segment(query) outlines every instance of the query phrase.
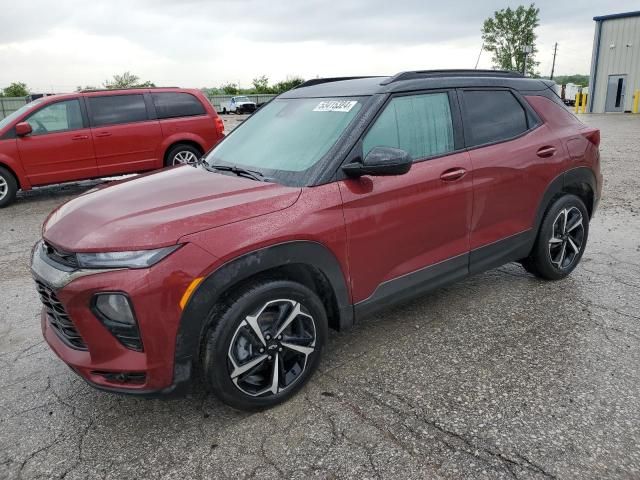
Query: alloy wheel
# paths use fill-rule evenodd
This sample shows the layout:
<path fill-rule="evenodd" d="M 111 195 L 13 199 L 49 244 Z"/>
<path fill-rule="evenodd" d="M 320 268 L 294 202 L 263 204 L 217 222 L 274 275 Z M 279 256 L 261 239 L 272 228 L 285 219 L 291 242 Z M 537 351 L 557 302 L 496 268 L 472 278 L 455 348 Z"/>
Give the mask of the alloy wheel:
<path fill-rule="evenodd" d="M 314 352 L 316 344 L 316 328 L 314 319 L 300 302 L 289 299 L 278 299 L 267 302 L 255 313 L 244 318 L 233 335 L 228 352 L 228 373 L 235 386 L 245 394 L 256 397 L 274 395 L 289 389 L 303 374 L 307 366 L 309 355 Z"/>
<path fill-rule="evenodd" d="M 9 189 L 8 183 L 4 177 L 0 176 L 0 201 L 3 200 L 8 193 Z"/>
<path fill-rule="evenodd" d="M 583 222 L 583 216 L 580 210 L 576 207 L 571 207 L 561 210 L 555 219 L 553 224 L 551 237 L 549 241 L 549 254 L 552 264 L 563 271 L 573 265 L 580 253 L 583 245 L 585 232 Z"/>
<path fill-rule="evenodd" d="M 189 164 L 190 165 L 196 164 L 198 162 L 198 158 L 193 152 L 186 150 L 180 151 L 174 155 L 173 160 L 173 165 Z"/>

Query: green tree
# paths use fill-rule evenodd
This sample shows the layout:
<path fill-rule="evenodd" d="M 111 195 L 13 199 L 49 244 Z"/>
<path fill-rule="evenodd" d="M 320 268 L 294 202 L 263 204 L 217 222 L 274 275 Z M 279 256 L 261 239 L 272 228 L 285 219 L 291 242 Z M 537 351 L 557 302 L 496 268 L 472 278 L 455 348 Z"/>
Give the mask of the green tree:
<path fill-rule="evenodd" d="M 224 94 L 229 95 L 235 95 L 239 93 L 239 89 L 237 84 L 233 83 L 226 83 L 228 84 L 223 84 L 220 88 Z"/>
<path fill-rule="evenodd" d="M 481 31 L 485 49 L 493 54 L 493 63 L 496 68 L 519 71 L 523 70 L 525 55 L 522 47 L 531 46 L 532 50 L 527 56 L 526 74 L 535 75 L 535 70 L 539 63 L 534 60 L 537 50 L 535 44 L 537 37 L 535 30 L 539 25 L 539 9 L 532 3 L 529 7 L 519 6 L 515 9 L 508 8 L 495 11 L 493 16 L 485 20 Z"/>
<path fill-rule="evenodd" d="M 582 86 L 587 86 L 589 83 L 589 75 L 577 74 L 573 74 L 575 75 L 554 76 L 554 80 L 557 84 L 561 85 L 565 85 L 571 83 Z"/>
<path fill-rule="evenodd" d="M 4 88 L 2 92 L 2 96 L 9 97 L 23 97 L 29 95 L 29 92 L 26 84 L 19 82 L 12 82 L 8 87 Z"/>
<path fill-rule="evenodd" d="M 254 93 L 262 94 L 273 93 L 273 88 L 269 86 L 269 80 L 267 76 L 263 75 L 262 76 L 254 78 L 252 82 Z"/>
<path fill-rule="evenodd" d="M 139 77 L 127 71 L 120 75 L 115 74 L 111 80 L 106 80 L 103 84 L 105 88 L 110 89 L 137 88 L 156 87 L 153 83 L 149 81 L 141 82 Z"/>
<path fill-rule="evenodd" d="M 300 85 L 306 81 L 300 77 L 291 77 L 283 81 L 276 83 L 273 88 L 274 92 L 279 94 L 292 89 Z"/>

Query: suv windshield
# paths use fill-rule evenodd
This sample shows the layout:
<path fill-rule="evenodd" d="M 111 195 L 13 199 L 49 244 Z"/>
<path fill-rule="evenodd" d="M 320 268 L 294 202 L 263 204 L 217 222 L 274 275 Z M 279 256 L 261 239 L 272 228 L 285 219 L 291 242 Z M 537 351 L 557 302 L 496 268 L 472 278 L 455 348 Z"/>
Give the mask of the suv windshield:
<path fill-rule="evenodd" d="M 207 156 L 205 160 L 210 166 L 218 164 L 241 166 L 286 184 L 304 184 L 305 173 L 316 165 L 336 142 L 362 107 L 363 98 L 303 98 L 301 99 L 276 99 L 267 104 L 216 146 Z"/>
<path fill-rule="evenodd" d="M 28 111 L 36 107 L 41 103 L 42 103 L 43 99 L 37 99 L 21 107 L 3 119 L 0 119 L 0 130 L 1 130 L 18 118 L 23 114 Z"/>

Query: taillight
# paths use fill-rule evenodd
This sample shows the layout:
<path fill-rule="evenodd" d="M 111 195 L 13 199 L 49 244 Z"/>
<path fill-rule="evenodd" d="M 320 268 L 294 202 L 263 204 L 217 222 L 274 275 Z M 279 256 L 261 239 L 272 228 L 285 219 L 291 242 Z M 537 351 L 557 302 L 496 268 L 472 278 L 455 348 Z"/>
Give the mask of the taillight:
<path fill-rule="evenodd" d="M 588 140 L 594 145 L 599 148 L 600 140 L 600 131 L 601 130 L 595 129 L 587 131 L 583 134 L 587 140 Z"/>
<path fill-rule="evenodd" d="M 222 119 L 218 116 L 216 116 L 215 119 L 215 124 L 217 132 L 222 135 L 224 132 L 224 123 Z"/>

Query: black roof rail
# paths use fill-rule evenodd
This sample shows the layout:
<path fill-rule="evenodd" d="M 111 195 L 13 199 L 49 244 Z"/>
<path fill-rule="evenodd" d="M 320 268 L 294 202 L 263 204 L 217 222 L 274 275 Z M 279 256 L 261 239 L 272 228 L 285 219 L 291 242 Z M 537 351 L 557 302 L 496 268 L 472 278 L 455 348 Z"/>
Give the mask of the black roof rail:
<path fill-rule="evenodd" d="M 409 71 L 401 72 L 383 81 L 380 85 L 385 85 L 400 81 L 426 78 L 449 77 L 496 77 L 519 78 L 525 78 L 520 72 L 505 70 L 488 70 L 466 69 L 454 69 L 448 70 L 429 70 Z"/>
<path fill-rule="evenodd" d="M 376 76 L 349 76 L 347 77 L 335 77 L 319 78 L 308 80 L 297 86 L 295 89 L 317 85 L 327 83 L 333 82 L 350 80 L 368 78 L 376 78 Z"/>
<path fill-rule="evenodd" d="M 107 92 L 117 90 L 138 90 L 151 89 L 178 88 L 182 88 L 175 86 L 164 86 L 158 87 L 152 86 L 154 87 L 130 87 L 116 88 L 108 89 L 110 88 L 94 89 L 83 89 L 76 93 L 84 93 L 103 92 Z"/>

